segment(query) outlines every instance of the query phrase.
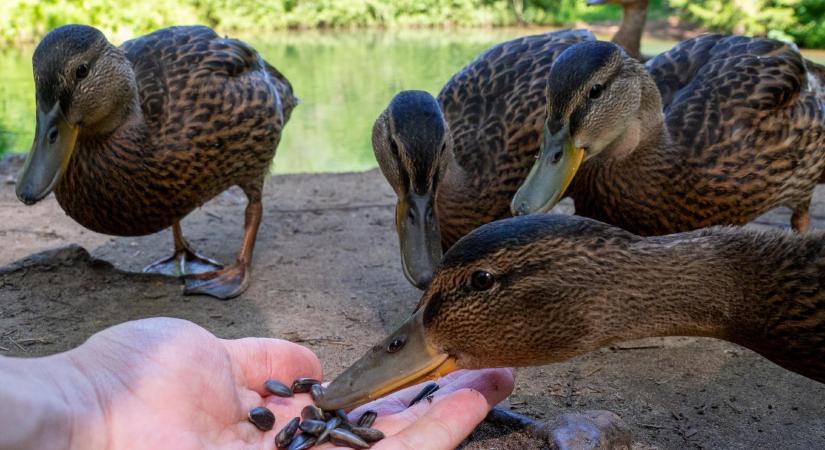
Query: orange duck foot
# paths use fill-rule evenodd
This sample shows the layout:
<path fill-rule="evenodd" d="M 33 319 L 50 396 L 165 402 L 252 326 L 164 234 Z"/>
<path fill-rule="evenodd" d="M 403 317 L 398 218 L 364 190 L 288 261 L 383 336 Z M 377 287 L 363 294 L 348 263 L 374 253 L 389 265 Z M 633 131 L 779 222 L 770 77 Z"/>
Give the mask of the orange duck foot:
<path fill-rule="evenodd" d="M 208 295 L 223 300 L 228 300 L 241 294 L 248 286 L 248 264 L 238 263 L 224 269 L 212 272 L 193 275 L 189 275 L 185 277 L 185 295 Z"/>

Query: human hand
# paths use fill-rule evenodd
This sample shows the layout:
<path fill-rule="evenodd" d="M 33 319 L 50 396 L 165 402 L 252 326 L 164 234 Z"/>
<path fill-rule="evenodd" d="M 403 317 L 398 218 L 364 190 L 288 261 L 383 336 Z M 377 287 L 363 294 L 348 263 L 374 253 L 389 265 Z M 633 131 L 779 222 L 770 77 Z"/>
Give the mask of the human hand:
<path fill-rule="evenodd" d="M 308 349 L 286 341 L 258 338 L 222 340 L 193 323 L 176 319 L 156 318 L 124 323 L 100 332 L 76 349 L 44 360 L 39 371 L 45 384 L 57 386 L 70 416 L 69 437 L 59 446 L 89 449 L 154 448 L 198 449 L 205 448 L 274 448 L 274 435 L 312 399 L 306 393 L 287 398 L 268 395 L 263 387 L 265 380 L 272 378 L 288 384 L 297 377 L 321 378 L 320 363 Z M 404 448 L 425 449 L 454 448 L 483 419 L 490 407 L 507 396 L 512 388 L 512 375 L 507 369 L 459 373 L 444 379 L 432 402 L 425 401 L 407 410 L 406 405 L 418 388 L 411 388 L 362 407 L 377 410 L 380 415 L 374 426 L 384 431 L 388 437 L 372 446 L 376 449 Z M 266 406 L 276 415 L 274 430 L 263 432 L 247 421 L 247 412 L 255 406 Z"/>

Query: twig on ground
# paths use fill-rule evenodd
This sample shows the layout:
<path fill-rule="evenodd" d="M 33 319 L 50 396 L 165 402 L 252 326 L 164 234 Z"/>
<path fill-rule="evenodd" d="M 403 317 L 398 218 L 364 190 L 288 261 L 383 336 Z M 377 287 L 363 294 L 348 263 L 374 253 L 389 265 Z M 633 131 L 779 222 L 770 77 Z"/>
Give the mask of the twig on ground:
<path fill-rule="evenodd" d="M 9 336 L 8 337 L 8 338 L 10 341 L 12 343 L 20 350 L 24 352 L 26 351 L 13 337 Z"/>
<path fill-rule="evenodd" d="M 665 346 L 661 345 L 640 345 L 636 346 L 613 346 L 612 348 L 616 350 L 634 350 L 651 349 L 655 349 L 662 348 Z"/>
<path fill-rule="evenodd" d="M 742 412 L 742 410 L 734 405 L 729 401 L 725 401 L 725 404 L 737 413 L 741 414 Z"/>
<path fill-rule="evenodd" d="M 573 406 L 575 393 L 575 381 L 578 371 L 574 369 L 570 372 L 567 383 L 565 393 L 565 405 L 569 407 Z"/>

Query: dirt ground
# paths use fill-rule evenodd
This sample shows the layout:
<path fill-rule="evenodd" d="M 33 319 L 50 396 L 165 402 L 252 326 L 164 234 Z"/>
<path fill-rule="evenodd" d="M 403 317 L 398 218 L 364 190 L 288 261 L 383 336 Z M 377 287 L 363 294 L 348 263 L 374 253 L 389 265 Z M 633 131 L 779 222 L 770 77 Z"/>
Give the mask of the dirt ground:
<path fill-rule="evenodd" d="M 5 160 L 0 171 L 0 354 L 31 357 L 63 351 L 78 345 L 95 332 L 116 323 L 151 316 L 172 316 L 194 321 L 221 337 L 266 336 L 285 338 L 306 345 L 320 356 L 328 379 L 336 375 L 405 318 L 420 295 L 402 276 L 393 224 L 394 194 L 378 172 L 275 176 L 268 181 L 264 199 L 265 217 L 256 248 L 251 288 L 239 298 L 225 302 L 203 297 L 184 297 L 178 280 L 133 273 L 171 251 L 171 232 L 136 238 L 116 238 L 88 232 L 64 215 L 53 196 L 30 208 L 15 200 L 13 181 L 18 161 Z M 748 350 L 718 340 L 694 338 L 668 338 L 631 342 L 592 353 L 566 363 L 518 370 L 516 390 L 509 403 L 516 411 L 547 419 L 569 411 L 604 408 L 620 415 L 632 428 L 636 448 L 825 449 L 825 386 L 778 367 Z M 197 250 L 225 262 L 232 261 L 241 238 L 244 201 L 241 192 L 229 190 L 184 220 L 184 233 Z M 464 447 L 468 449 L 541 448 L 543 444 L 526 436 L 482 425 Z M 814 228 L 825 228 L 825 190 L 819 189 L 812 212 Z M 761 217 L 754 226 L 787 226 L 788 212 L 780 211 Z"/>

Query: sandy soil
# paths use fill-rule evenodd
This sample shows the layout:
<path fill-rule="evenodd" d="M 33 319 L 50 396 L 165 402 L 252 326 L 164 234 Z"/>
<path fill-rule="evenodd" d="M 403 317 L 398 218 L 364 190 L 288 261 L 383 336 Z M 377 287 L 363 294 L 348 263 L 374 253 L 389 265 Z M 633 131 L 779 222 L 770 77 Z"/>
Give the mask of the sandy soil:
<path fill-rule="evenodd" d="M 115 238 L 88 232 L 66 217 L 52 196 L 34 207 L 25 207 L 13 196 L 13 174 L 18 161 L 0 163 L 0 355 L 41 356 L 72 348 L 100 329 L 128 320 L 152 316 L 174 316 L 194 321 L 222 337 L 261 336 L 281 337 L 306 345 L 318 354 L 329 377 L 334 376 L 405 318 L 420 295 L 401 275 L 393 224 L 394 195 L 377 171 L 367 173 L 276 176 L 268 181 L 264 200 L 265 220 L 260 232 L 251 287 L 242 297 L 226 302 L 200 297 L 183 297 L 179 281 L 133 273 L 171 251 L 171 232 L 138 238 Z M 516 411 L 548 419 L 568 411 L 603 408 L 618 413 L 632 428 L 637 448 L 682 449 L 686 448 L 739 449 L 764 448 L 799 449 L 825 448 L 825 386 L 777 367 L 748 350 L 721 341 L 693 338 L 666 338 L 626 343 L 560 364 L 519 370 L 517 388 L 509 402 Z M 227 263 L 232 260 L 240 242 L 244 201 L 242 193 L 229 190 L 184 220 L 184 233 L 199 251 Z M 541 448 L 541 443 L 523 435 L 482 425 L 465 445 L 468 449 Z M 819 189 L 812 212 L 814 227 L 825 227 L 825 190 Z M 784 210 L 761 217 L 755 226 L 787 226 L 788 214 Z"/>

